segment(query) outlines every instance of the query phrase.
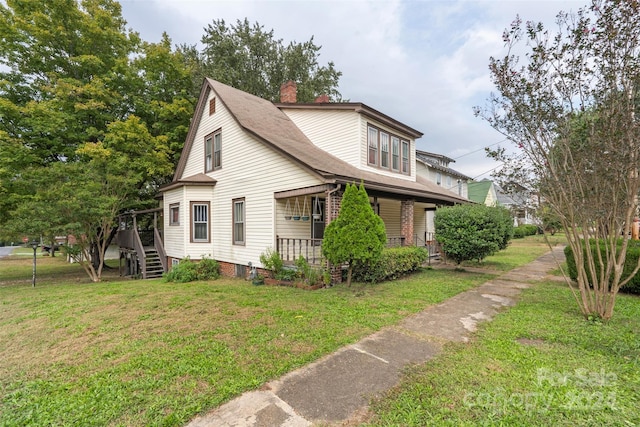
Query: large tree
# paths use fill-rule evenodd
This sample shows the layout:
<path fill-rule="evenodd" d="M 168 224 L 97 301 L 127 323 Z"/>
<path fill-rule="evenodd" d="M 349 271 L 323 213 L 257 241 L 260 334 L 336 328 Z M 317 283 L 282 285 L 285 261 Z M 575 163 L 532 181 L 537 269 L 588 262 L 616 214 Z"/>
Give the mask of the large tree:
<path fill-rule="evenodd" d="M 280 86 L 286 81 L 293 79 L 297 84 L 299 102 L 313 102 L 318 95 L 328 95 L 332 101 L 342 100 L 337 88 L 341 73 L 335 69 L 333 61 L 322 67 L 319 63 L 319 52 L 321 48 L 314 43 L 313 38 L 303 43 L 291 42 L 286 46 L 281 39 L 274 38 L 274 30 L 267 31 L 258 23 L 252 24 L 246 19 L 237 21 L 235 25 L 227 25 L 224 20 L 215 20 L 205 28 L 205 33 L 202 38 L 202 71 L 205 75 L 242 90 L 278 103 Z"/>
<path fill-rule="evenodd" d="M 618 290 L 638 271 L 639 267 L 629 276 L 622 276 L 628 241 L 625 237 L 619 245 L 620 236 L 628 236 L 638 208 L 639 176 L 640 128 L 638 123 L 640 75 L 640 5 L 637 0 L 594 0 L 591 5 L 573 13 L 560 13 L 557 18 L 557 30 L 552 32 L 539 23 L 522 21 L 518 17 L 503 34 L 508 51 L 502 59 L 490 59 L 490 72 L 499 93 L 492 96 L 488 108 L 475 110 L 514 144 L 515 154 L 503 149 L 492 152 L 493 156 L 507 163 L 502 175 L 508 180 L 527 183 L 539 191 L 544 204 L 559 218 L 576 259 L 578 270 L 577 288 L 570 284 L 584 315 L 608 319 L 612 316 Z M 588 250 L 590 239 L 602 241 L 605 249 L 601 252 Z M 523 48 L 528 50 L 524 61 L 514 53 Z"/>
<path fill-rule="evenodd" d="M 34 0 L 9 0 L 0 4 L 0 62 L 3 66 L 0 79 L 0 193 L 5 196 L 1 200 L 0 235 L 27 235 L 51 238 L 57 234 L 75 234 L 79 242 L 88 242 L 94 271 L 90 276 L 95 280 L 100 278 L 105 249 L 109 242 L 117 213 L 124 208 L 141 208 L 158 205 L 154 198 L 157 186 L 169 180 L 183 142 L 194 102 L 191 77 L 179 52 L 171 50 L 168 36 L 157 44 L 142 43 L 136 33 L 126 30 L 119 3 L 111 0 L 60 0 L 49 2 Z M 88 150 L 92 146 L 105 148 L 110 164 L 99 169 L 95 156 L 100 150 Z M 118 160 L 125 156 L 126 168 L 119 171 Z"/>

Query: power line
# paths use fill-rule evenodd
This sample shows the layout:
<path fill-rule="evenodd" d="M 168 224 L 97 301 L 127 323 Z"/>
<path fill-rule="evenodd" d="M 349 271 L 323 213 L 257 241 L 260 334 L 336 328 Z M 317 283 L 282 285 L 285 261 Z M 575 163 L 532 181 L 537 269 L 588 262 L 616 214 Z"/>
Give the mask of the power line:
<path fill-rule="evenodd" d="M 488 148 L 496 145 L 506 141 L 509 139 L 505 138 L 502 140 L 497 142 L 486 146 L 476 150 L 463 154 L 455 158 L 453 158 L 453 160 L 457 160 L 468 155 L 476 153 L 480 151 L 486 150 Z"/>

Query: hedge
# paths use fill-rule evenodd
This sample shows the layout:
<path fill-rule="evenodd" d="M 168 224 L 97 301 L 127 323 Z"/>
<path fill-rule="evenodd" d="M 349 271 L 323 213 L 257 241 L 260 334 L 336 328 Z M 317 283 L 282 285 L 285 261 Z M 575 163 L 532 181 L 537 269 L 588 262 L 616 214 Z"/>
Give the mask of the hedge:
<path fill-rule="evenodd" d="M 627 250 L 622 276 L 623 279 L 629 276 L 636 266 L 640 255 L 640 241 L 630 241 Z M 577 280 L 577 268 L 571 247 L 567 246 L 564 250 L 570 278 L 575 281 Z M 636 294 L 640 294 L 640 274 L 636 274 L 627 284 L 620 289 L 621 292 Z M 590 243 L 591 251 L 595 259 L 597 257 L 596 244 L 593 239 Z M 605 257 L 605 242 L 601 241 L 599 246 L 603 257 Z M 596 270 L 598 275 L 600 271 L 600 266 L 596 261 Z M 623 243 L 620 238 L 617 244 L 619 249 Z M 587 274 L 590 281 L 590 274 L 587 270 Z"/>
<path fill-rule="evenodd" d="M 353 281 L 374 283 L 396 279 L 402 276 L 415 271 L 422 266 L 428 257 L 428 251 L 424 247 L 407 246 L 405 247 L 387 248 L 383 249 L 380 259 L 375 263 L 355 268 L 353 272 Z"/>
<path fill-rule="evenodd" d="M 513 229 L 513 238 L 524 238 L 524 237 L 537 234 L 539 230 L 538 226 L 530 224 L 523 224 L 518 226 Z"/>

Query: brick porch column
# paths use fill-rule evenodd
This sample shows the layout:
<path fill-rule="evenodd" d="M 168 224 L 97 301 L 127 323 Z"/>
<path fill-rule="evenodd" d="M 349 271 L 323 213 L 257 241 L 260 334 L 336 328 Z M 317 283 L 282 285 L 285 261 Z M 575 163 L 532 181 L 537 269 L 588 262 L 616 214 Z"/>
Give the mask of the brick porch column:
<path fill-rule="evenodd" d="M 404 246 L 410 246 L 414 244 L 414 202 L 413 198 L 408 200 L 402 200 L 401 205 L 401 234 L 404 239 Z"/>
<path fill-rule="evenodd" d="M 331 191 L 327 192 L 325 204 L 325 227 L 338 216 L 340 210 L 343 193 L 343 190 L 338 190 L 336 191 Z M 342 283 L 342 271 L 340 266 L 334 266 L 327 262 L 326 266 L 329 270 L 331 275 L 331 283 Z"/>

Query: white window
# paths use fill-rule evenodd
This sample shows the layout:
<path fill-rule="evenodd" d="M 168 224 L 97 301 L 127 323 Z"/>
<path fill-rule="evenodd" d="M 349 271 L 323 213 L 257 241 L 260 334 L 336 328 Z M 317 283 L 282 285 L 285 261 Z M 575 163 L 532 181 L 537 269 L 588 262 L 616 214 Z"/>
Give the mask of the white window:
<path fill-rule="evenodd" d="M 441 185 L 442 181 L 442 176 L 440 172 L 436 172 L 436 183 L 437 185 Z"/>
<path fill-rule="evenodd" d="M 234 199 L 233 202 L 233 241 L 235 245 L 245 245 L 245 199 Z"/>
<path fill-rule="evenodd" d="M 205 172 L 208 172 L 213 170 L 213 156 L 212 154 L 213 150 L 212 143 L 212 138 L 213 137 L 209 136 L 205 138 Z"/>
<path fill-rule="evenodd" d="M 206 243 L 210 241 L 209 234 L 209 202 L 191 202 L 191 217 L 192 221 L 191 242 L 204 242 Z"/>
<path fill-rule="evenodd" d="M 452 180 L 451 176 L 447 175 L 446 178 L 446 187 L 447 189 L 451 189 L 452 187 Z"/>

